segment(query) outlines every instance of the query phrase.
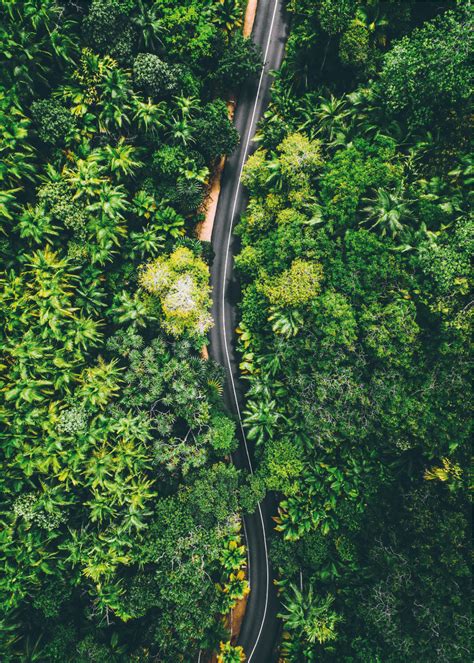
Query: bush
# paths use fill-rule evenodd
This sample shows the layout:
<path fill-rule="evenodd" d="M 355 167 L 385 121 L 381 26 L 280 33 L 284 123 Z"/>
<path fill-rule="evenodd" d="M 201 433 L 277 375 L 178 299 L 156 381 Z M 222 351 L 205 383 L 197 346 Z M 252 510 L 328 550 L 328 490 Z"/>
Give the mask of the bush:
<path fill-rule="evenodd" d="M 53 618 L 60 615 L 62 607 L 67 600 L 71 598 L 72 592 L 71 587 L 61 580 L 56 579 L 53 581 L 46 581 L 39 592 L 32 598 L 32 604 L 35 609 L 41 612 L 42 616 L 46 618 Z"/>
<path fill-rule="evenodd" d="M 225 46 L 225 50 L 219 60 L 218 67 L 212 77 L 221 91 L 227 91 L 236 89 L 257 73 L 261 65 L 261 55 L 260 51 L 255 44 L 252 39 L 246 38 L 239 32 L 235 32 L 230 39 L 230 44 Z"/>
<path fill-rule="evenodd" d="M 303 468 L 302 450 L 298 444 L 294 439 L 285 436 L 273 440 L 267 444 L 265 451 L 263 467 L 265 472 L 265 479 L 267 490 L 282 492 L 286 495 L 292 495 L 298 492 Z"/>
<path fill-rule="evenodd" d="M 270 280 L 263 286 L 264 292 L 271 304 L 278 306 L 287 306 L 294 307 L 307 304 L 319 294 L 322 277 L 322 266 L 318 263 L 298 259 L 293 261 L 291 267 L 283 272 L 271 281 Z"/>
<path fill-rule="evenodd" d="M 130 59 L 136 35 L 130 25 L 129 15 L 135 4 L 134 0 L 93 0 L 88 13 L 83 22 L 83 29 L 86 42 L 97 52 L 101 54 L 109 54 L 121 61 L 126 61 Z"/>
<path fill-rule="evenodd" d="M 355 222 L 357 209 L 361 203 L 361 199 L 371 189 L 395 186 L 400 182 L 403 172 L 401 165 L 397 163 L 395 142 L 391 139 L 380 136 L 370 142 L 358 138 L 350 145 L 344 149 L 337 152 L 333 158 L 326 166 L 321 180 L 320 189 L 325 217 L 331 220 L 335 228 L 341 228 Z"/>
<path fill-rule="evenodd" d="M 47 661 L 50 663 L 63 663 L 71 659 L 69 657 L 74 650 L 77 644 L 77 635 L 74 627 L 70 624 L 60 624 L 54 628 L 53 634 L 50 640 L 45 647 L 42 648 L 42 660 Z"/>
<path fill-rule="evenodd" d="M 342 63 L 347 66 L 362 66 L 367 62 L 369 54 L 369 33 L 367 27 L 359 20 L 356 19 L 351 22 L 349 27 L 343 35 L 340 42 L 339 52 L 339 56 Z"/>
<path fill-rule="evenodd" d="M 259 503 L 262 502 L 266 494 L 266 486 L 265 477 L 254 474 L 249 476 L 248 477 L 248 482 L 240 487 L 240 505 L 243 511 L 250 514 L 255 512 Z"/>
<path fill-rule="evenodd" d="M 446 117 L 448 108 L 459 108 L 469 99 L 472 87 L 471 80 L 473 41 L 472 16 L 473 8 L 465 6 L 462 10 L 446 13 L 400 40 L 386 56 L 380 79 L 382 92 L 386 99 L 389 110 L 395 113 L 405 113 L 412 127 L 428 127 L 435 118 Z"/>
<path fill-rule="evenodd" d="M 278 147 L 281 174 L 291 187 L 303 187 L 308 184 L 310 179 L 316 175 L 323 165 L 323 161 L 320 141 L 316 140 L 311 140 L 301 133 L 292 133 L 286 137 Z"/>
<path fill-rule="evenodd" d="M 92 634 L 88 634 L 77 644 L 77 653 L 78 655 L 76 659 L 77 663 L 108 663 L 113 659 L 111 655 L 112 653 L 110 649 L 105 645 L 97 641 Z"/>
<path fill-rule="evenodd" d="M 339 34 L 346 30 L 353 15 L 355 10 L 355 4 L 354 0 L 321 0 L 321 2 L 318 14 L 320 23 L 323 30 L 330 35 L 334 35 Z"/>
<path fill-rule="evenodd" d="M 133 68 L 133 78 L 137 89 L 154 98 L 167 98 L 178 91 L 179 84 L 177 68 L 168 64 L 155 55 L 147 53 L 141 53 L 135 58 Z"/>
<path fill-rule="evenodd" d="M 245 326 L 251 330 L 258 330 L 264 328 L 267 323 L 267 303 L 264 296 L 253 282 L 252 284 L 246 286 L 243 291 L 243 297 L 240 305 L 241 311 L 242 321 Z"/>
<path fill-rule="evenodd" d="M 189 214 L 196 211 L 203 203 L 206 193 L 204 185 L 199 181 L 195 179 L 189 179 L 182 177 L 177 180 L 173 196 L 173 202 L 181 213 L 185 214 Z"/>
<path fill-rule="evenodd" d="M 73 193 L 65 182 L 48 182 L 37 191 L 38 199 L 56 222 L 60 223 L 66 228 L 70 230 L 77 238 L 84 239 L 86 234 L 87 214 L 85 208 L 72 200 Z"/>
<path fill-rule="evenodd" d="M 50 99 L 45 99 L 33 102 L 31 108 L 32 116 L 36 126 L 39 138 L 45 143 L 51 144 L 55 146 L 61 146 L 67 143 L 69 136 L 75 127 L 75 122 L 74 118 L 68 110 L 57 101 Z"/>
<path fill-rule="evenodd" d="M 210 444 L 219 456 L 225 456 L 234 450 L 236 446 L 235 433 L 235 423 L 230 418 L 223 414 L 217 414 L 212 417 L 210 435 Z"/>
<path fill-rule="evenodd" d="M 140 275 L 140 283 L 145 290 L 157 296 L 161 304 L 163 315 L 163 327 L 167 332 L 176 337 L 180 337 L 186 334 L 193 338 L 201 339 L 212 326 L 212 319 L 208 311 L 210 306 L 209 269 L 202 259 L 196 258 L 191 250 L 185 247 L 179 247 L 168 257 L 160 257 L 145 266 Z"/>
<path fill-rule="evenodd" d="M 180 146 L 164 145 L 154 152 L 152 156 L 152 165 L 154 173 L 158 174 L 158 179 L 163 179 L 175 181 L 185 161 L 187 154 L 183 147 Z"/>
<path fill-rule="evenodd" d="M 228 116 L 227 106 L 223 100 L 217 100 L 207 104 L 204 108 L 200 118 L 195 122 L 195 134 L 199 137 L 197 147 L 207 161 L 212 162 L 222 155 L 231 153 L 235 148 L 239 140 L 239 136 L 237 131 Z"/>

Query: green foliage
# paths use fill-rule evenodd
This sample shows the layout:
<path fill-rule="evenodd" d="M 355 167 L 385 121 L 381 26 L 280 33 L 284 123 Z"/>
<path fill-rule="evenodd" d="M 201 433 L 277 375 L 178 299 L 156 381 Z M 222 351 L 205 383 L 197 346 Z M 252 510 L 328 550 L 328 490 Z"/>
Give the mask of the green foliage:
<path fill-rule="evenodd" d="M 306 136 L 297 133 L 287 136 L 278 147 L 280 169 L 282 175 L 290 188 L 302 187 L 319 171 L 323 164 L 320 146 L 319 142 L 315 140 L 309 140 Z"/>
<path fill-rule="evenodd" d="M 261 65 L 261 55 L 252 39 L 246 38 L 239 32 L 235 32 L 231 37 L 220 58 L 218 66 L 212 77 L 216 82 L 220 89 L 225 92 L 236 90 L 251 78 L 256 75 Z"/>
<path fill-rule="evenodd" d="M 382 235 L 390 234 L 393 238 L 402 233 L 404 229 L 403 222 L 410 218 L 411 214 L 408 203 L 404 200 L 402 195 L 398 192 L 388 192 L 383 189 L 378 189 L 374 200 L 367 201 L 370 203 L 364 210 L 367 215 L 363 222 L 368 223 L 373 221 L 372 229 L 375 228 L 379 229 Z"/>
<path fill-rule="evenodd" d="M 282 604 L 283 634 L 279 656 L 287 662 L 316 661 L 461 661 L 470 650 L 468 602 L 469 443 L 472 425 L 466 412 L 473 401 L 469 372 L 472 284 L 471 164 L 467 120 L 461 106 L 467 92 L 467 40 L 458 35 L 469 25 L 471 9 L 419 3 L 406 8 L 394 3 L 314 3 L 302 1 L 288 2 L 293 22 L 287 52 L 259 138 L 262 146 L 249 158 L 242 177 L 251 199 L 238 227 L 242 248 L 235 262 L 242 280 L 241 320 L 238 328 L 242 370 L 248 383 L 244 421 L 249 439 L 256 442 L 256 480 L 277 493 L 279 505 L 271 553 Z M 439 65 L 449 47 L 459 70 Z M 241 494 L 251 507 L 251 489 Z M 375 80 L 353 88 L 370 74 Z M 392 45 L 393 36 L 409 33 Z"/>
<path fill-rule="evenodd" d="M 235 449 L 235 435 L 236 427 L 234 422 L 225 415 L 220 414 L 213 417 L 211 422 L 212 426 L 211 431 L 212 436 L 210 440 L 211 445 L 218 455 L 223 455 L 228 454 Z"/>
<path fill-rule="evenodd" d="M 0 367 L 1 456 L 0 553 L 0 660 L 74 661 L 191 660 L 200 648 L 216 649 L 228 637 L 220 618 L 248 589 L 244 574 L 246 556 L 239 532 L 240 478 L 234 467 L 216 464 L 235 448 L 235 426 L 221 403 L 223 372 L 198 354 L 209 323 L 209 272 L 194 232 L 215 157 L 235 146 L 237 135 L 216 95 L 251 74 L 258 65 L 255 49 L 234 33 L 242 18 L 241 6 L 231 3 L 168 2 L 95 0 L 83 4 L 28 0 L 4 4 L 0 9 L 0 212 L 2 216 L 0 295 L 0 341 L 4 355 Z M 139 287 L 141 267 L 155 261 L 170 269 L 169 292 L 156 296 Z M 180 309 L 178 279 L 191 278 L 196 311 Z M 229 71 L 239 53 L 247 58 L 239 70 Z"/>
<path fill-rule="evenodd" d="M 316 643 L 324 644 L 337 638 L 336 627 L 341 618 L 331 607 L 334 602 L 334 596 L 328 595 L 324 598 L 320 598 L 314 595 L 313 586 L 309 588 L 308 592 L 304 593 L 295 586 L 291 584 L 292 596 L 289 602 L 283 605 L 285 612 L 280 615 L 291 635 L 299 639 L 298 645 L 304 653 L 312 651 L 304 645 Z"/>
<path fill-rule="evenodd" d="M 145 266 L 140 275 L 140 284 L 147 291 L 157 296 L 160 301 L 164 317 L 163 325 L 167 332 L 174 336 L 179 337 L 186 333 L 193 339 L 202 339 L 213 323 L 208 311 L 210 305 L 209 272 L 207 265 L 200 259 L 195 257 L 190 249 L 182 247 L 177 249 L 167 258 L 159 258 Z"/>
<path fill-rule="evenodd" d="M 130 15 L 135 3 L 128 0 L 93 0 L 88 13 L 83 22 L 83 31 L 86 42 L 89 46 L 102 54 L 108 53 L 119 61 L 129 62 L 136 37 L 130 25 Z"/>
<path fill-rule="evenodd" d="M 358 207 L 362 198 L 370 189 L 389 185 L 400 180 L 402 166 L 397 164 L 396 145 L 392 139 L 379 137 L 369 143 L 364 139 L 359 138 L 346 148 L 338 151 L 331 163 L 327 165 L 321 185 L 321 198 L 324 205 L 325 214 L 335 225 L 339 224 L 348 225 L 355 220 Z"/>
<path fill-rule="evenodd" d="M 270 303 L 275 306 L 298 306 L 307 304 L 315 298 L 320 290 L 320 284 L 322 277 L 322 269 L 320 265 L 300 260 L 295 260 L 287 271 L 286 270 L 271 282 L 264 285 L 264 292 Z"/>
<path fill-rule="evenodd" d="M 217 6 L 216 17 L 218 22 L 223 24 L 229 33 L 235 26 L 240 26 L 242 23 L 242 9 L 240 0 L 221 0 L 220 5 Z"/>
<path fill-rule="evenodd" d="M 330 35 L 334 35 L 339 34 L 345 31 L 354 13 L 356 5 L 355 0 L 321 0 L 318 15 L 321 26 L 324 31 Z"/>
<path fill-rule="evenodd" d="M 252 475 L 248 478 L 248 483 L 240 488 L 240 503 L 242 510 L 246 513 L 254 513 L 256 510 L 259 503 L 265 498 L 266 492 L 265 480 L 262 476 Z"/>
<path fill-rule="evenodd" d="M 133 70 L 134 83 L 137 89 L 141 91 L 147 96 L 157 99 L 162 99 L 167 98 L 178 91 L 179 80 L 176 68 L 162 60 L 156 55 L 149 53 L 141 53 L 134 59 Z"/>
<path fill-rule="evenodd" d="M 50 99 L 36 101 L 32 104 L 31 109 L 32 116 L 37 128 L 39 138 L 44 142 L 57 146 L 67 144 L 70 139 L 70 135 L 73 131 L 75 126 L 74 118 L 68 110 L 57 101 Z"/>
<path fill-rule="evenodd" d="M 263 469 L 266 484 L 269 490 L 281 492 L 287 495 L 294 494 L 298 489 L 298 482 L 303 472 L 304 467 L 302 450 L 297 440 L 287 437 L 274 439 L 265 446 L 265 452 L 263 460 Z"/>
<path fill-rule="evenodd" d="M 259 150 L 252 155 L 246 163 L 243 175 L 243 182 L 254 194 L 262 194 L 267 188 L 270 183 L 275 184 L 275 190 L 286 190 L 295 201 L 301 202 L 306 198 L 310 198 L 310 185 L 323 165 L 320 141 L 312 140 L 299 133 L 293 133 L 285 138 L 278 146 L 276 151 L 271 160 L 267 160 L 267 151 Z M 267 203 L 273 203 L 272 198 L 267 198 Z"/>
<path fill-rule="evenodd" d="M 367 61 L 369 54 L 369 32 L 366 26 L 356 18 L 349 25 L 341 37 L 339 51 L 339 56 L 342 64 L 348 66 L 363 66 Z"/>
<path fill-rule="evenodd" d="M 248 158 L 243 172 L 242 181 L 245 186 L 253 193 L 264 192 L 268 177 L 268 171 L 266 158 L 267 154 L 265 150 L 258 150 Z"/>
<path fill-rule="evenodd" d="M 210 103 L 205 106 L 200 117 L 195 124 L 195 129 L 198 140 L 197 144 L 199 149 L 206 159 L 212 162 L 221 155 L 230 153 L 236 146 L 239 139 L 237 131 L 228 117 L 228 113 L 226 105 L 223 101 L 218 100 Z"/>
<path fill-rule="evenodd" d="M 242 647 L 238 646 L 233 646 L 230 641 L 226 642 L 221 642 L 220 645 L 219 654 L 217 659 L 219 663 L 240 663 L 245 661 L 245 655 Z"/>
<path fill-rule="evenodd" d="M 221 405 L 222 371 L 197 353 L 210 322 L 208 269 L 200 243 L 190 239 L 215 161 L 239 140 L 220 95 L 244 83 L 260 66 L 254 45 L 240 35 L 242 2 L 94 0 L 81 10 L 75 3 L 25 1 L 4 3 L 0 11 L 0 206 L 2 230 L 0 410 L 5 427 L 1 434 L 0 657 L 6 661 L 188 661 L 203 647 L 221 648 L 226 661 L 242 658 L 216 621 L 248 592 L 238 510 L 254 511 L 267 489 L 280 493 L 273 552 L 287 635 L 280 655 L 289 661 L 464 661 L 468 655 L 468 536 L 469 344 L 471 336 L 472 174 L 467 127 L 472 10 L 467 3 L 450 12 L 445 3 L 367 3 L 297 0 L 287 3 L 293 21 L 286 62 L 275 81 L 272 105 L 260 133 L 262 147 L 250 158 L 243 176 L 252 198 L 239 227 L 243 250 L 237 260 L 243 283 L 240 328 L 241 368 L 249 380 L 244 418 L 249 440 L 256 443 L 257 473 L 246 480 L 224 459 L 235 447 L 235 425 Z"/>
<path fill-rule="evenodd" d="M 381 72 L 380 84 L 389 109 L 393 113 L 404 115 L 412 128 L 428 128 L 432 122 L 437 123 L 439 113 L 443 119 L 448 110 L 459 111 L 469 98 L 471 89 L 472 15 L 473 10 L 471 4 L 467 3 L 455 11 L 447 12 L 400 40 L 386 56 L 384 65 Z"/>

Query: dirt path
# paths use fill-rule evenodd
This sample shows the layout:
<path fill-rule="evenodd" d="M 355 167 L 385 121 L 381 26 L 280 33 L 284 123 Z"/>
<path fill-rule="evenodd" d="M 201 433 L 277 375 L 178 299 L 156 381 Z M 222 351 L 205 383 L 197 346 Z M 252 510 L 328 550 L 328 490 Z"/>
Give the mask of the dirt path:
<path fill-rule="evenodd" d="M 251 35 L 255 19 L 258 4 L 258 0 L 248 0 L 244 21 L 243 30 L 243 35 L 248 38 Z"/>

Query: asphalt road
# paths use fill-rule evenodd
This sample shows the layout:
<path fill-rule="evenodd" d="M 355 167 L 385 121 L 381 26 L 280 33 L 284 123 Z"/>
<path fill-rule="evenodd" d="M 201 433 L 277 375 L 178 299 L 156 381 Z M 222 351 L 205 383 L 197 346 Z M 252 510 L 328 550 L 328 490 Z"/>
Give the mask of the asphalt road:
<path fill-rule="evenodd" d="M 236 305 L 240 298 L 239 286 L 233 271 L 233 257 L 239 250 L 238 241 L 232 234 L 233 227 L 246 205 L 247 199 L 240 183 L 242 165 L 256 147 L 252 142 L 257 124 L 268 104 L 272 79 L 270 72 L 279 68 L 283 57 L 286 35 L 286 22 L 283 9 L 284 0 L 259 0 L 257 14 L 252 35 L 255 42 L 260 45 L 265 56 L 265 65 L 259 78 L 240 92 L 234 121 L 241 138 L 240 145 L 227 161 L 223 174 L 221 191 L 213 230 L 212 241 L 215 257 L 211 270 L 211 279 L 213 303 L 212 312 L 215 324 L 210 334 L 210 355 L 225 367 L 227 376 L 224 392 L 226 403 L 239 421 L 243 407 L 243 389 L 239 379 L 239 359 L 235 350 L 237 318 Z M 275 503 L 268 497 L 251 516 L 246 516 L 244 521 L 249 561 L 249 577 L 251 590 L 239 641 L 247 657 L 247 663 L 271 663 L 276 660 L 276 650 L 279 628 L 277 617 L 279 607 L 268 556 L 267 541 L 273 522 L 270 517 L 275 514 Z M 253 461 L 252 445 L 247 443 L 244 431 L 240 425 L 240 447 L 233 455 L 235 466 L 252 471 Z"/>

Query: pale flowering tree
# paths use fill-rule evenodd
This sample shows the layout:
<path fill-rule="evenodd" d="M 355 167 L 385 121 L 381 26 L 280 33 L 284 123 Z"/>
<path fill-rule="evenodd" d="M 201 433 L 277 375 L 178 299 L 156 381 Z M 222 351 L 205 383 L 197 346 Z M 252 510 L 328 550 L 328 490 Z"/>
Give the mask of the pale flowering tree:
<path fill-rule="evenodd" d="M 188 336 L 197 340 L 201 339 L 211 327 L 213 323 L 209 310 L 211 303 L 209 281 L 209 271 L 207 265 L 189 249 L 181 246 L 168 256 L 162 256 L 147 264 L 143 269 L 140 276 L 140 284 L 148 292 L 157 296 L 161 304 L 163 315 L 163 327 L 167 332 L 176 337 Z"/>

